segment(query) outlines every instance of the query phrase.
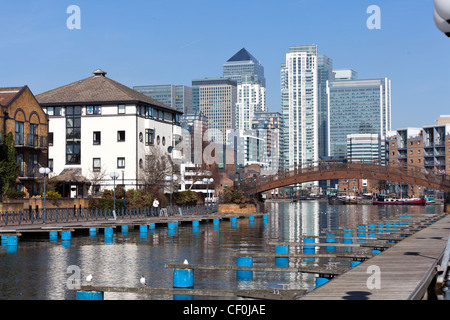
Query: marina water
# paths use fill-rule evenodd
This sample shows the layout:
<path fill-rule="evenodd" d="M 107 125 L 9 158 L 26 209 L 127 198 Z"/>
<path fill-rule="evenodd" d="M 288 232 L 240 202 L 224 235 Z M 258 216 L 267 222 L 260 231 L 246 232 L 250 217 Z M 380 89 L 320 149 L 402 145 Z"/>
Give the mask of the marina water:
<path fill-rule="evenodd" d="M 93 285 L 104 286 L 139 287 L 140 276 L 145 276 L 148 288 L 172 288 L 173 270 L 164 266 L 170 263 L 182 263 L 186 258 L 190 264 L 236 265 L 236 253 L 274 253 L 274 246 L 269 242 L 280 241 L 300 241 L 299 235 L 317 236 L 341 228 L 350 228 L 384 219 L 392 219 L 399 215 L 433 214 L 442 212 L 443 207 L 439 205 L 416 206 L 330 205 L 326 202 L 314 200 L 297 202 L 266 202 L 266 210 L 269 215 L 268 221 L 258 217 L 252 222 L 241 217 L 234 225 L 228 220 L 221 220 L 219 226 L 214 226 L 212 222 L 201 222 L 198 228 L 193 228 L 190 222 L 180 223 L 176 229 L 170 231 L 166 225 L 160 224 L 142 234 L 137 227 L 126 232 L 116 228 L 112 237 L 106 237 L 100 229 L 94 234 L 75 232 L 70 241 L 50 240 L 48 234 L 20 236 L 18 247 L 0 246 L 0 299 L 47 300 L 76 300 L 76 292 L 67 288 L 67 279 L 72 276 L 73 268 L 78 268 L 83 284 L 87 275 L 93 274 Z M 254 272 L 251 280 L 238 279 L 235 271 L 211 270 L 195 270 L 194 288 L 225 291 L 260 289 L 280 289 L 285 288 L 310 290 L 314 288 L 316 275 L 304 273 L 276 272 Z M 149 296 L 145 294 L 125 293 L 105 293 L 105 299 L 172 299 L 174 296 Z M 289 266 L 312 265 L 322 265 L 330 262 L 330 258 L 321 258 L 310 261 L 290 259 Z M 274 266 L 274 257 L 254 257 L 254 266 Z M 344 267 L 350 266 L 350 259 L 331 258 L 335 262 Z M 322 247 L 315 252 L 326 252 L 327 247 Z M 202 296 L 193 299 L 217 299 Z M 336 247 L 336 251 L 353 249 Z"/>

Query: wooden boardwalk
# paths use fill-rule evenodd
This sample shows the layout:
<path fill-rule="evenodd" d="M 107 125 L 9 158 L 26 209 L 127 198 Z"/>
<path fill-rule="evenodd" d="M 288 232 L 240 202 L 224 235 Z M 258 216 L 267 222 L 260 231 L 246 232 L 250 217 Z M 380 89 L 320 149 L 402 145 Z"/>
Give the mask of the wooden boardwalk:
<path fill-rule="evenodd" d="M 440 263 L 445 250 L 450 233 L 450 215 L 447 215 L 425 229 L 419 231 L 390 248 L 336 277 L 299 298 L 301 300 L 417 300 L 423 298 L 436 275 L 436 268 Z"/>

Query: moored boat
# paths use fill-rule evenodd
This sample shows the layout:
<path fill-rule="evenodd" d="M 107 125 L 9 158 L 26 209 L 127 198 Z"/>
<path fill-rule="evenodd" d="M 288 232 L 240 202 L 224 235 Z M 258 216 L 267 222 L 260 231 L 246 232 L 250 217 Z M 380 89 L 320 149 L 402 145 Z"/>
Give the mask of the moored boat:
<path fill-rule="evenodd" d="M 404 199 L 404 204 L 407 205 L 425 205 L 427 201 L 426 199 L 422 198 L 413 198 L 409 199 Z"/>

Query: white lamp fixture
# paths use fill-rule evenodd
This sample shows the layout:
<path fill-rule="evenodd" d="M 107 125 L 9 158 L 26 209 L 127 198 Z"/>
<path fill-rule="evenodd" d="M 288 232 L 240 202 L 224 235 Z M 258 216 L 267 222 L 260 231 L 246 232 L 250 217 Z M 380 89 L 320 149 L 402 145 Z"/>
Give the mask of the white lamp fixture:
<path fill-rule="evenodd" d="M 116 220 L 115 205 L 116 196 L 115 195 L 115 182 L 118 177 L 119 177 L 119 173 L 117 172 L 111 172 L 110 175 L 114 182 L 114 186 L 113 193 L 114 194 L 113 199 L 113 220 Z"/>
<path fill-rule="evenodd" d="M 435 24 L 438 29 L 449 37 L 450 37 L 450 1 L 446 0 L 434 0 L 434 14 L 433 16 Z"/>
<path fill-rule="evenodd" d="M 39 167 L 39 172 L 44 175 L 44 200 L 43 217 L 43 222 L 46 223 L 46 174 L 47 176 L 50 172 L 51 171 L 50 168 L 46 167 L 41 167 L 40 169 Z"/>

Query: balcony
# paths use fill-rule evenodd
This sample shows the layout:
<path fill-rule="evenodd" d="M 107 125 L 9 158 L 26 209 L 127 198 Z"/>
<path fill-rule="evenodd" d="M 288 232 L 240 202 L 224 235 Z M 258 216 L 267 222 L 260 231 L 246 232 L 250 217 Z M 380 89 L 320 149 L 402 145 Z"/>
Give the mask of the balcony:
<path fill-rule="evenodd" d="M 42 177 L 42 176 L 39 172 L 40 165 L 29 165 L 24 163 L 20 163 L 22 164 L 19 164 L 19 179 L 23 180 L 27 180 L 36 179 Z"/>
<path fill-rule="evenodd" d="M 48 137 L 46 136 L 31 135 L 31 134 L 26 135 L 18 133 L 16 133 L 15 136 L 15 147 L 18 148 L 27 148 L 40 149 L 44 149 L 48 148 Z"/>

